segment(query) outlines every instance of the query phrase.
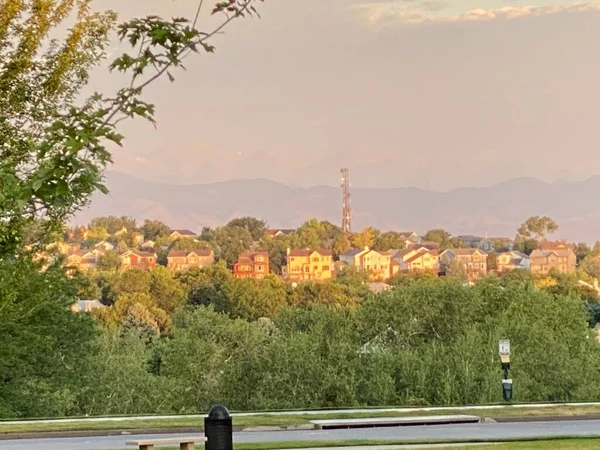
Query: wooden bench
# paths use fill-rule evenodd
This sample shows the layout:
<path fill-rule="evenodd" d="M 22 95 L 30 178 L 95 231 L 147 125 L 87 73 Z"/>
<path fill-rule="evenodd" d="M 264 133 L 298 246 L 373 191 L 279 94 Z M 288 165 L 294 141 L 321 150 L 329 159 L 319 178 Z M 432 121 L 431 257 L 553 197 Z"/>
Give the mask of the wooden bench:
<path fill-rule="evenodd" d="M 125 445 L 132 446 L 138 446 L 139 450 L 153 450 L 155 445 L 163 445 L 178 444 L 180 449 L 181 450 L 195 450 L 195 443 L 205 442 L 207 438 L 203 436 L 199 437 L 194 435 L 193 437 L 177 437 L 162 439 L 146 439 L 134 441 L 127 441 Z"/>

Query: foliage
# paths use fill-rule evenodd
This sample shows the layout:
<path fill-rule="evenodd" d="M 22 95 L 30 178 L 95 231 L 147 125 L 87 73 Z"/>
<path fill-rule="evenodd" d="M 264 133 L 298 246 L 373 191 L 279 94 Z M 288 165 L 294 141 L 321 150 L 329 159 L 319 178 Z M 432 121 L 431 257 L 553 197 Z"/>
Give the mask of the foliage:
<path fill-rule="evenodd" d="M 95 331 L 91 319 L 84 315 L 73 314 L 70 309 L 76 298 L 78 287 L 76 278 L 70 279 L 65 276 L 64 270 L 57 262 L 41 272 L 39 265 L 26 256 L 17 260 L 0 260 L 0 417 L 62 416 L 76 413 L 75 394 L 79 388 L 82 374 L 88 371 L 89 357 L 93 356 Z"/>
<path fill-rule="evenodd" d="M 376 240 L 380 233 L 379 230 L 372 227 L 368 227 L 361 231 L 362 232 L 354 233 L 351 237 L 351 241 L 352 247 L 361 249 L 366 248 L 372 248 Z"/>
<path fill-rule="evenodd" d="M 373 249 L 377 251 L 387 251 L 391 249 L 400 250 L 405 248 L 405 238 L 400 234 L 396 232 L 385 232 L 377 236 L 373 244 Z"/>
<path fill-rule="evenodd" d="M 424 241 L 434 242 L 439 244 L 442 251 L 448 249 L 465 247 L 465 243 L 458 238 L 452 237 L 450 233 L 445 230 L 441 229 L 433 229 L 428 231 L 427 231 L 423 237 Z"/>
<path fill-rule="evenodd" d="M 525 221 L 517 230 L 518 235 L 523 238 L 534 238 L 538 240 L 544 240 L 546 236 L 557 231 L 559 227 L 555 220 L 546 216 L 532 216 Z"/>
<path fill-rule="evenodd" d="M 110 235 L 114 235 L 115 233 L 125 229 L 129 232 L 137 231 L 137 227 L 135 219 L 130 218 L 126 216 L 116 217 L 118 216 L 107 216 L 105 217 L 97 217 L 92 219 L 88 227 L 91 231 L 99 228 L 103 228 Z"/>
<path fill-rule="evenodd" d="M 319 221 L 316 219 L 311 219 L 301 225 L 291 237 L 291 248 L 308 248 L 312 249 L 331 248 L 333 243 L 339 236 L 343 234 L 340 228 L 327 221 Z"/>
<path fill-rule="evenodd" d="M 219 259 L 225 261 L 230 268 L 238 259 L 239 254 L 249 249 L 252 245 L 253 241 L 250 232 L 245 228 L 235 226 L 231 227 L 223 227 L 219 228 L 214 231 L 215 252 Z"/>
<path fill-rule="evenodd" d="M 171 233 L 170 229 L 167 225 L 160 221 L 156 220 L 145 220 L 143 224 L 140 229 L 143 234 L 145 239 L 154 241 L 158 238 L 165 238 Z"/>
<path fill-rule="evenodd" d="M 96 264 L 96 268 L 101 271 L 115 270 L 119 268 L 121 263 L 118 252 L 114 251 L 108 251 L 107 253 L 101 254 L 97 257 Z"/>
<path fill-rule="evenodd" d="M 258 241 L 265 236 L 267 224 L 264 220 L 257 219 L 253 217 L 243 217 L 234 219 L 227 223 L 226 227 L 237 227 L 246 228 L 249 232 L 251 236 L 254 241 Z"/>

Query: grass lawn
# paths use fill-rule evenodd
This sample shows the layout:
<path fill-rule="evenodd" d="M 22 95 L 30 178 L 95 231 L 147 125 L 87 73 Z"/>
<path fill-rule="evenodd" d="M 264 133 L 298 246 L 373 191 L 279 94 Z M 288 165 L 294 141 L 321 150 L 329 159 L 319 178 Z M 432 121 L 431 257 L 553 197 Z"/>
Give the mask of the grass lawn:
<path fill-rule="evenodd" d="M 578 438 L 571 439 L 558 439 L 526 441 L 516 441 L 490 445 L 481 445 L 482 448 L 493 450 L 543 450 L 547 449 L 570 450 L 595 450 L 600 448 L 600 439 Z M 376 445 L 398 445 L 399 447 L 407 445 L 419 445 L 419 442 L 377 441 L 356 441 L 315 441 L 293 442 L 265 443 L 243 444 L 236 444 L 233 450 L 278 450 L 312 448 L 336 447 L 355 446 L 372 446 L 376 450 Z M 468 450 L 478 449 L 477 445 L 472 444 L 467 446 L 434 447 L 438 450 Z M 178 448 L 172 447 L 161 447 L 160 450 L 178 450 Z"/>
<path fill-rule="evenodd" d="M 234 426 L 250 427 L 265 426 L 289 426 L 310 425 L 310 420 L 323 419 L 333 419 L 379 417 L 393 417 L 435 415 L 463 414 L 495 418 L 511 417 L 564 416 L 580 416 L 596 414 L 600 414 L 600 406 L 580 406 L 574 407 L 558 405 L 554 407 L 538 408 L 534 407 L 526 408 L 503 408 L 479 410 L 449 410 L 418 412 L 406 412 L 402 411 L 388 412 L 325 414 L 316 411 L 310 414 L 294 416 L 290 415 L 263 415 L 235 417 L 235 412 L 233 422 Z M 167 419 L 155 419 L 151 418 L 139 420 L 103 421 L 91 421 L 84 419 L 62 423 L 36 423 L 20 424 L 9 421 L 0 422 L 0 434 L 15 433 L 61 431 L 121 430 L 135 430 L 186 427 L 203 427 L 203 417 L 188 418 L 175 416 Z"/>

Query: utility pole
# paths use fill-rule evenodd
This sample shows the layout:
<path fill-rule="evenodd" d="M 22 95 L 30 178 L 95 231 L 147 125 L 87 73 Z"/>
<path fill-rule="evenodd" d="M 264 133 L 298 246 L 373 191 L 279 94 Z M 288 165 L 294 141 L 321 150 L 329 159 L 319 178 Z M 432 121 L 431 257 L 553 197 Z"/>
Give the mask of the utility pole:
<path fill-rule="evenodd" d="M 350 191 L 349 168 L 342 168 L 340 172 L 341 172 L 341 186 L 343 190 L 342 219 L 342 231 L 346 233 L 351 232 L 351 215 L 350 198 L 351 196 Z"/>

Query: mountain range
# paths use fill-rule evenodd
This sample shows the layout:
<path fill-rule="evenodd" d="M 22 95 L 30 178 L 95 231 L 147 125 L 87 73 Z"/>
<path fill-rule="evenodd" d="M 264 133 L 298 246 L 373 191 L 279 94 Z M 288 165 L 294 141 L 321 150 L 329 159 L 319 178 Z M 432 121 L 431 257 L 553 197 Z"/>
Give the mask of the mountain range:
<path fill-rule="evenodd" d="M 549 215 L 557 221 L 560 228 L 554 237 L 593 243 L 600 238 L 600 205 L 596 204 L 600 187 L 600 176 L 595 176 L 583 181 L 574 182 L 560 181 L 548 183 L 532 178 L 518 178 L 487 187 L 466 187 L 443 192 L 408 187 L 379 189 L 352 187 L 352 202 L 353 229 L 359 230 L 367 226 L 388 230 L 424 232 L 432 228 L 443 228 L 454 234 L 473 234 L 492 237 L 513 237 L 519 224 L 532 215 Z M 340 187 L 322 186 L 300 188 L 264 179 L 243 179 L 206 184 L 186 185 L 166 184 L 144 180 L 119 172 L 107 172 L 106 177 L 110 195 L 95 194 L 89 207 L 75 216 L 72 222 L 76 224 L 87 224 L 93 217 L 105 215 L 128 215 L 140 221 L 148 218 L 161 220 L 174 228 L 187 228 L 198 232 L 205 226 L 219 226 L 236 217 L 251 216 L 265 219 L 271 228 L 295 228 L 310 217 L 337 223 L 341 221 L 341 191 Z"/>

